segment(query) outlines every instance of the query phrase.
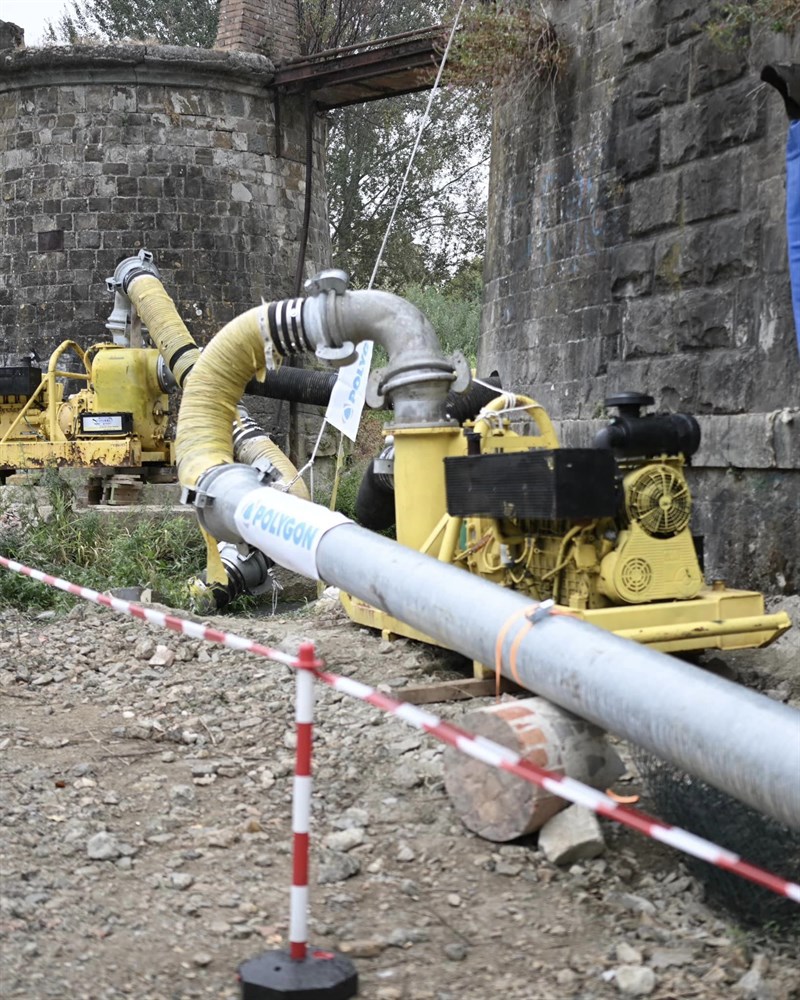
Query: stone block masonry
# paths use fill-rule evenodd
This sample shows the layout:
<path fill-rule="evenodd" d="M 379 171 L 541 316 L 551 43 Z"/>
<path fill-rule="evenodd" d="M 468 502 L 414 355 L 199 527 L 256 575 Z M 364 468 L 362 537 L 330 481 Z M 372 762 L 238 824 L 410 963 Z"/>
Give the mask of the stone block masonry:
<path fill-rule="evenodd" d="M 104 283 L 118 262 L 144 246 L 153 251 L 167 287 L 194 336 L 203 344 L 228 320 L 262 300 L 293 294 L 305 188 L 304 109 L 287 101 L 282 108 L 280 156 L 269 89 L 274 67 L 267 58 L 251 54 L 132 45 L 20 51 L 8 56 L 0 83 L 0 164 L 3 180 L 3 211 L 0 226 L 0 354 L 35 349 L 42 358 L 67 337 L 84 346 L 105 338 L 104 324 L 112 303 Z M 322 169 L 324 134 L 320 123 L 316 133 L 313 212 L 308 255 L 309 272 L 327 262 L 329 249 Z"/>
<path fill-rule="evenodd" d="M 794 339 L 785 237 L 785 114 L 781 100 L 758 81 L 759 70 L 767 62 L 800 62 L 800 39 L 761 32 L 744 51 L 727 51 L 715 45 L 705 30 L 712 6 L 703 0 L 563 0 L 546 6 L 570 52 L 564 79 L 534 102 L 497 103 L 486 270 L 487 284 L 479 364 L 482 370 L 499 369 L 507 386 L 534 396 L 556 419 L 587 421 L 601 414 L 606 394 L 632 388 L 653 394 L 660 409 L 682 410 L 724 421 L 734 414 L 761 416 L 800 406 L 800 364 Z M 800 543 L 795 532 L 779 569 L 768 538 L 786 538 L 779 523 L 798 523 L 799 461 L 762 471 L 750 462 L 751 445 L 728 449 L 730 466 L 745 470 L 722 489 L 719 471 L 693 471 L 699 516 L 709 530 L 710 560 L 731 580 L 777 590 L 800 586 Z M 760 513 L 761 523 L 744 538 L 744 518 L 734 511 L 739 496 L 741 510 Z M 752 502 L 768 490 L 773 507 Z"/>

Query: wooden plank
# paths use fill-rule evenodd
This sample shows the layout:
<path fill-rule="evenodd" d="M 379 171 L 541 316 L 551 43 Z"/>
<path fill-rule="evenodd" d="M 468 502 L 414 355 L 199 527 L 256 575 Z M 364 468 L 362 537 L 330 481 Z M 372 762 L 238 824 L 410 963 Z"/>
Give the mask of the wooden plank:
<path fill-rule="evenodd" d="M 496 692 L 495 678 L 487 679 L 465 678 L 420 685 L 411 685 L 393 692 L 400 700 L 416 705 L 465 700 L 481 697 L 492 697 Z M 521 690 L 517 686 L 501 677 L 501 693 Z"/>

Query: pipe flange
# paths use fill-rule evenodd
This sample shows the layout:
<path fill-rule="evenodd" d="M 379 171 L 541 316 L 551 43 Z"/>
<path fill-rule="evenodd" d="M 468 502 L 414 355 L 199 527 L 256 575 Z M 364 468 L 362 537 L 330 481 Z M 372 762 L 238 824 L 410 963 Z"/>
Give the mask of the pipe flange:
<path fill-rule="evenodd" d="M 450 355 L 449 359 L 452 364 L 455 375 L 455 381 L 451 387 L 451 391 L 462 393 L 471 385 L 472 375 L 468 361 L 462 352 L 457 351 Z"/>
<path fill-rule="evenodd" d="M 315 355 L 321 360 L 333 367 L 339 368 L 344 367 L 352 363 L 357 359 L 358 355 L 356 346 L 351 341 L 346 341 L 341 346 L 337 347 L 321 345 L 316 348 Z"/>
<path fill-rule="evenodd" d="M 369 408 L 381 410 L 386 408 L 386 399 L 382 391 L 382 385 L 385 374 L 385 369 L 374 369 L 370 374 L 367 384 L 366 395 L 366 402 Z"/>
<path fill-rule="evenodd" d="M 117 265 L 113 277 L 106 280 L 109 291 L 121 290 L 127 293 L 128 286 L 134 278 L 144 275 L 153 276 L 161 280 L 161 275 L 155 263 L 152 252 L 143 249 L 135 256 L 127 258 Z"/>
<path fill-rule="evenodd" d="M 393 371 L 379 388 L 384 395 L 389 395 L 401 388 L 419 384 L 428 384 L 432 382 L 453 383 L 457 376 L 451 371 L 432 372 L 425 370 L 417 370 L 406 374 L 396 375 Z"/>
<path fill-rule="evenodd" d="M 304 282 L 304 289 L 309 297 L 313 297 L 331 290 L 336 295 L 344 295 L 348 288 L 349 282 L 349 276 L 345 271 L 338 269 L 326 269 Z"/>

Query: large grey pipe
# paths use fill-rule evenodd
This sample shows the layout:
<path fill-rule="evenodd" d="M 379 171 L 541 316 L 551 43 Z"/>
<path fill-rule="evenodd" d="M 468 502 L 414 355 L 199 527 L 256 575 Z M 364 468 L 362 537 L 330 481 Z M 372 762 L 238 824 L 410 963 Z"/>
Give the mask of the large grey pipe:
<path fill-rule="evenodd" d="M 511 646 L 516 645 L 516 671 L 524 687 L 665 759 L 770 816 L 800 829 L 800 712 L 665 655 L 571 618 L 547 616 L 520 636 L 521 614 L 531 599 L 363 529 L 321 507 L 261 485 L 258 469 L 238 464 L 218 464 L 183 482 L 204 526 L 216 539 L 236 543 L 245 541 L 279 563 L 335 585 L 482 664 L 494 665 L 497 640 L 502 635 L 503 672 L 508 677 Z M 280 353 L 314 349 L 329 360 L 346 361 L 358 339 L 373 339 L 385 344 L 391 356 L 380 387 L 392 401 L 397 423 L 437 423 L 443 419 L 446 395 L 457 373 L 443 356 L 430 325 L 418 311 L 395 296 L 377 292 L 345 293 L 340 272 L 327 272 L 308 298 L 269 305 L 265 335 Z M 191 379 L 185 396 L 196 409 L 220 405 L 205 375 L 214 369 L 208 353 L 201 356 L 195 370 L 205 377 Z M 180 454 L 182 425 L 179 419 L 177 445 Z"/>
<path fill-rule="evenodd" d="M 648 750 L 766 814 L 800 830 L 800 712 L 671 657 L 633 643 L 591 625 L 563 616 L 544 616 L 521 638 L 516 654 L 516 671 L 523 686 L 572 712 Z M 480 663 L 494 665 L 497 640 L 507 622 L 532 604 L 530 599 L 349 523 L 342 524 L 324 508 L 281 495 L 281 515 L 268 516 L 275 490 L 259 486 L 255 470 L 236 465 L 216 467 L 203 477 L 200 521 L 215 537 L 249 542 L 280 563 L 286 551 L 279 542 L 283 526 L 306 538 L 301 525 L 317 525 L 323 533 L 315 551 L 315 565 L 318 576 Z M 509 655 L 523 620 L 519 618 L 503 638 L 503 673 L 510 678 Z M 255 527 L 242 528 L 243 514 L 250 509 Z"/>

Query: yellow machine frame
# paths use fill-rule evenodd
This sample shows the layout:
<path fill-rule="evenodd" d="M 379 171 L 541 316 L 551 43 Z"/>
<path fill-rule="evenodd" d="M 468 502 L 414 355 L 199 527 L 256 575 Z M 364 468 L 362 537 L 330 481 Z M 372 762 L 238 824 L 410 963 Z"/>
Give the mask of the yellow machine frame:
<path fill-rule="evenodd" d="M 667 600 L 590 609 L 562 606 L 565 611 L 597 626 L 665 652 L 692 652 L 711 648 L 723 650 L 760 647 L 769 644 L 792 625 L 786 613 L 765 614 L 764 598 L 760 592 L 730 589 L 722 582 L 716 580 L 711 586 L 703 585 L 695 596 L 681 600 Z M 387 428 L 394 441 L 394 481 L 397 541 L 447 563 L 464 566 L 465 550 L 460 549 L 465 519 L 446 514 L 444 459 L 468 454 L 464 428 L 459 426 Z M 511 430 L 509 419 L 501 413 L 509 404 L 503 396 L 486 406 L 471 429 L 481 437 L 482 453 L 524 451 L 534 448 L 559 448 L 556 432 L 545 410 L 531 398 L 517 396 L 515 409 L 524 410 L 539 428 L 536 435 L 520 435 Z M 341 594 L 341 601 L 349 617 L 359 624 L 379 629 L 385 639 L 402 636 L 437 645 L 434 639 L 349 594 Z M 486 668 L 476 663 L 476 674 L 483 675 Z"/>
<path fill-rule="evenodd" d="M 96 468 L 137 468 L 147 464 L 170 465 L 174 463 L 173 444 L 165 438 L 170 400 L 157 383 L 158 350 L 126 347 L 110 343 L 96 343 L 85 351 L 73 341 L 67 340 L 54 349 L 40 383 L 29 398 L 0 397 L 0 470 L 37 469 L 53 466 Z M 96 436 L 80 431 L 80 414 L 99 414 L 110 410 L 132 413 L 134 432 L 105 433 Z M 62 369 L 58 363 L 69 350 L 76 354 L 84 368 L 84 372 Z M 63 383 L 57 379 L 69 379 L 85 383 L 85 388 L 66 401 L 63 396 Z"/>

